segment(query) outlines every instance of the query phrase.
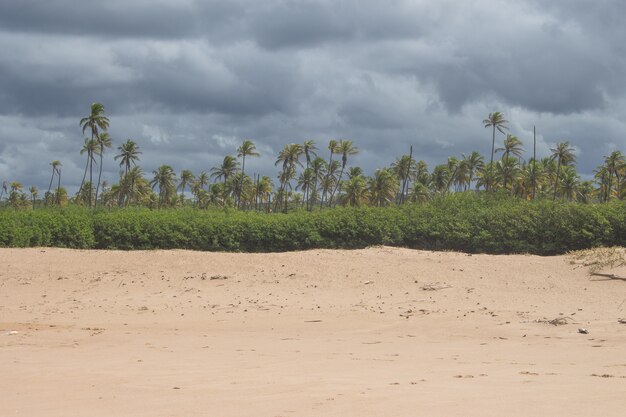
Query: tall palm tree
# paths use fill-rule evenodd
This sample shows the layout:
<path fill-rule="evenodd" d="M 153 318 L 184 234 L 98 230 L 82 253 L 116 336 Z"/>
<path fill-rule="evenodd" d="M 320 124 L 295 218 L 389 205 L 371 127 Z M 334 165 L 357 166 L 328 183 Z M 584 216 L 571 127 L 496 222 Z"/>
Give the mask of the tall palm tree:
<path fill-rule="evenodd" d="M 296 190 L 300 190 L 304 193 L 305 197 L 303 200 L 303 206 L 306 202 L 308 204 L 307 196 L 313 184 L 314 180 L 314 171 L 310 168 L 305 168 L 301 173 L 297 181 Z M 307 208 L 308 210 L 308 205 Z"/>
<path fill-rule="evenodd" d="M 514 155 L 519 158 L 520 158 L 523 152 L 522 143 L 516 136 L 507 133 L 504 143 L 504 147 L 495 149 L 496 153 L 503 151 L 502 159 L 504 160 L 512 155 Z"/>
<path fill-rule="evenodd" d="M 342 178 L 346 165 L 347 165 L 348 155 L 354 155 L 358 153 L 358 148 L 353 145 L 352 141 L 341 139 L 337 145 L 337 149 L 336 151 L 342 155 L 342 159 L 341 168 L 335 187 L 331 194 L 329 201 L 329 207 L 331 207 L 334 196 L 341 184 Z"/>
<path fill-rule="evenodd" d="M 81 119 L 79 123 L 82 128 L 83 135 L 88 128 L 91 132 L 91 141 L 99 139 L 99 132 L 108 130 L 109 124 L 109 119 L 104 114 L 104 106 L 100 103 L 93 103 L 91 106 L 89 115 Z M 89 206 L 91 207 L 92 203 L 91 198 L 91 191 L 89 194 Z M 90 178 L 90 182 L 92 182 L 91 177 Z"/>
<path fill-rule="evenodd" d="M 324 179 L 327 170 L 327 166 L 326 161 L 322 158 L 318 156 L 311 161 L 310 168 L 313 172 L 313 182 L 310 195 L 311 203 L 308 209 L 312 210 L 313 206 L 316 202 L 316 200 L 319 196 L 317 190 L 318 192 L 318 184 Z"/>
<path fill-rule="evenodd" d="M 331 166 L 333 161 L 333 155 L 339 151 L 338 146 L 338 142 L 335 140 L 330 140 L 328 144 L 328 148 L 330 152 L 330 155 L 328 165 L 329 169 Z M 320 208 L 323 204 L 328 190 L 325 189 L 322 194 L 320 204 Z M 330 173 L 330 169 L 327 172 L 326 177 L 324 181 L 325 184 L 330 184 L 329 177 Z"/>
<path fill-rule="evenodd" d="M 317 157 L 316 151 L 317 149 L 313 140 L 305 140 L 303 144 L 303 150 L 305 155 L 306 161 L 306 169 L 309 169 L 312 161 L 311 156 Z M 310 187 L 308 187 L 305 194 L 305 198 L 307 206 L 306 209 L 309 210 L 311 209 L 310 198 Z"/>
<path fill-rule="evenodd" d="M 495 133 L 496 129 L 500 132 L 504 134 L 507 129 L 509 128 L 505 125 L 509 122 L 504 119 L 504 115 L 500 112 L 494 112 L 490 113 L 487 119 L 483 120 L 483 124 L 485 128 L 492 127 L 492 143 L 491 156 L 490 163 L 493 163 L 493 159 L 495 147 Z"/>
<path fill-rule="evenodd" d="M 98 198 L 101 180 L 102 175 L 103 163 L 103 156 L 105 149 L 112 147 L 112 142 L 110 136 L 107 132 L 102 132 L 97 136 L 98 152 L 100 156 L 100 162 L 98 180 L 96 188 L 95 199 L 95 206 L 97 207 L 98 202 Z"/>
<path fill-rule="evenodd" d="M 52 185 L 55 175 L 59 175 L 59 183 L 60 181 L 60 168 L 62 165 L 61 161 L 57 160 L 53 160 L 49 165 L 53 166 L 52 167 L 52 173 L 50 182 L 48 190 L 45 198 L 47 204 L 48 200 L 48 199 L 51 195 L 51 189 Z"/>
<path fill-rule="evenodd" d="M 87 196 L 89 207 L 91 207 L 91 196 L 93 185 L 92 177 L 93 175 L 93 164 L 95 161 L 95 156 L 99 151 L 97 140 L 86 138 L 84 140 L 84 144 L 80 152 L 81 155 L 87 153 L 87 160 L 85 168 L 84 175 L 79 188 L 78 194 L 81 194 L 84 186 L 86 177 L 89 171 L 89 181 L 90 187 Z"/>
<path fill-rule="evenodd" d="M 194 180 L 194 176 L 191 170 L 183 170 L 181 173 L 180 182 L 178 188 L 178 189 L 182 190 L 181 197 L 181 198 L 184 203 L 185 195 L 185 190 L 186 186 L 192 184 Z"/>
<path fill-rule="evenodd" d="M 565 141 L 566 142 L 557 143 L 556 147 L 551 149 L 552 154 L 550 158 L 552 161 L 557 160 L 557 167 L 556 176 L 554 181 L 553 196 L 553 200 L 556 199 L 557 193 L 557 189 L 559 180 L 560 170 L 562 165 L 568 165 L 574 163 L 576 159 L 573 148 L 571 148 L 569 142 Z"/>
<path fill-rule="evenodd" d="M 259 157 L 260 155 L 256 150 L 256 148 L 253 142 L 249 140 L 245 140 L 242 144 L 237 150 L 237 156 L 242 158 L 242 173 L 241 182 L 237 188 L 237 199 L 236 203 L 238 208 L 240 202 L 242 187 L 243 189 L 243 181 L 245 178 L 245 164 L 246 156 L 250 156 Z"/>
<path fill-rule="evenodd" d="M 171 198 L 175 193 L 176 175 L 171 166 L 163 165 L 153 171 L 154 176 L 150 184 L 152 188 L 159 187 L 159 207 L 161 207 L 169 202 Z"/>
<path fill-rule="evenodd" d="M 225 156 L 221 165 L 220 166 L 211 168 L 211 178 L 215 178 L 216 180 L 223 179 L 224 184 L 237 172 L 239 164 L 236 158 L 230 155 Z"/>

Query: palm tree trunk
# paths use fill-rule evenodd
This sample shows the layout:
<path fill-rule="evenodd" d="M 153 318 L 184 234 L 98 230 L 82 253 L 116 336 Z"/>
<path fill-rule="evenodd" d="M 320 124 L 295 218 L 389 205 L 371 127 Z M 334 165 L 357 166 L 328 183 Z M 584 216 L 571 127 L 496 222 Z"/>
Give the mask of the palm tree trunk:
<path fill-rule="evenodd" d="M 93 157 L 90 152 L 89 158 L 90 162 L 89 167 L 90 165 L 89 172 L 90 187 L 89 190 L 89 206 L 91 209 L 92 205 L 92 194 L 93 184 L 92 180 L 93 176 Z"/>
<path fill-rule="evenodd" d="M 50 193 L 52 184 L 53 182 L 55 172 L 55 168 L 53 166 L 53 170 L 49 186 L 48 190 L 48 194 Z"/>
<path fill-rule="evenodd" d="M 237 203 L 237 208 L 241 207 L 240 206 L 241 196 L 245 174 L 245 154 L 244 152 L 242 159 L 242 171 L 241 180 L 238 188 Z"/>
<path fill-rule="evenodd" d="M 103 166 L 102 168 L 103 162 L 103 154 L 104 150 L 103 146 L 101 146 L 100 161 L 98 180 L 95 197 L 95 207 L 97 208 L 98 201 L 98 197 L 100 184 L 102 172 Z"/>
<path fill-rule="evenodd" d="M 61 173 L 59 169 L 57 172 L 58 183 L 57 186 L 57 204 L 60 205 L 60 189 Z"/>
<path fill-rule="evenodd" d="M 80 185 L 78 193 L 80 195 L 81 192 L 84 185 L 84 184 L 88 170 L 90 158 L 89 157 L 89 152 L 88 150 L 88 155 L 83 178 Z"/>
<path fill-rule="evenodd" d="M 557 164 L 557 171 L 554 184 L 554 189 L 553 200 L 555 200 L 556 199 L 558 182 L 559 179 L 561 162 L 560 157 Z"/>

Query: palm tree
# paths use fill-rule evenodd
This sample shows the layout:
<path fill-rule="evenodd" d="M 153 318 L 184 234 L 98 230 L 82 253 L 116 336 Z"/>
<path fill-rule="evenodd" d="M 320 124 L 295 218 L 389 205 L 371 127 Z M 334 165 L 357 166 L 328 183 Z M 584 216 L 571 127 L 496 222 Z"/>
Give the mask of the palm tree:
<path fill-rule="evenodd" d="M 238 186 L 237 193 L 237 207 L 239 207 L 240 200 L 241 196 L 241 192 L 243 187 L 243 181 L 245 177 L 245 162 L 246 156 L 252 156 L 259 157 L 260 155 L 256 150 L 256 148 L 253 142 L 249 140 L 245 140 L 242 144 L 237 150 L 237 156 L 242 158 L 242 175 L 241 182 Z"/>
<path fill-rule="evenodd" d="M 520 158 L 523 152 L 522 143 L 515 135 L 507 134 L 504 143 L 504 147 L 495 149 L 496 153 L 503 151 L 502 160 L 508 158 L 511 154 L 516 156 Z"/>
<path fill-rule="evenodd" d="M 184 203 L 185 196 L 185 194 L 184 196 L 186 186 L 192 184 L 194 179 L 194 176 L 191 170 L 183 170 L 181 173 L 180 181 L 178 189 L 182 189 L 181 198 Z"/>
<path fill-rule="evenodd" d="M 3 181 L 2 183 L 2 187 L 0 191 L 0 201 L 4 194 L 8 192 L 8 186 L 6 182 L 7 181 Z"/>
<path fill-rule="evenodd" d="M 377 207 L 385 206 L 394 200 L 397 194 L 399 186 L 399 181 L 397 177 L 390 168 L 377 169 L 374 175 L 368 182 L 370 198 L 373 204 Z"/>
<path fill-rule="evenodd" d="M 325 178 L 327 167 L 326 161 L 322 158 L 318 156 L 311 161 L 310 168 L 313 172 L 313 183 L 310 195 L 311 203 L 309 208 L 311 211 L 318 197 L 317 187 L 318 189 L 318 183 Z"/>
<path fill-rule="evenodd" d="M 340 140 L 337 146 L 336 152 L 342 154 L 342 159 L 341 170 L 334 189 L 331 194 L 329 201 L 329 208 L 332 204 L 332 201 L 337 190 L 341 184 L 342 178 L 345 168 L 347 164 L 348 155 L 354 155 L 358 153 L 358 148 L 356 148 L 350 140 Z"/>
<path fill-rule="evenodd" d="M 397 201 L 401 204 L 403 202 L 405 193 L 408 192 L 408 184 L 411 178 L 415 177 L 415 173 L 416 163 L 410 155 L 404 155 L 401 157 L 396 159 L 391 165 L 392 170 L 399 179 L 401 183 L 401 188 L 397 197 Z"/>
<path fill-rule="evenodd" d="M 343 189 L 345 194 L 343 196 L 344 205 L 347 204 L 353 207 L 358 207 L 368 200 L 369 194 L 367 186 L 367 181 L 361 176 L 351 176 L 349 180 L 344 181 Z"/>
<path fill-rule="evenodd" d="M 503 188 L 507 189 L 508 180 L 511 179 L 512 182 L 516 178 L 519 171 L 519 164 L 517 159 L 512 157 L 507 157 L 506 159 L 502 159 L 496 163 L 496 169 L 498 176 L 502 178 L 503 182 Z"/>
<path fill-rule="evenodd" d="M 136 166 L 136 162 L 139 161 L 139 155 L 143 152 L 140 152 L 138 146 L 133 140 L 129 139 L 127 141 L 117 148 L 119 152 L 114 158 L 114 160 L 120 160 L 119 166 L 124 168 L 124 175 L 131 169 L 131 165 Z"/>
<path fill-rule="evenodd" d="M 93 185 L 92 179 L 93 171 L 93 164 L 95 160 L 94 154 L 95 155 L 99 152 L 97 140 L 85 138 L 83 147 L 80 152 L 81 155 L 87 153 L 87 160 L 85 168 L 84 175 L 79 188 L 78 194 L 81 194 L 85 181 L 88 171 L 89 173 L 89 182 L 91 186 L 87 195 L 89 207 L 91 207 L 91 196 Z"/>
<path fill-rule="evenodd" d="M 31 195 L 32 205 L 33 211 L 35 208 L 35 202 L 38 195 L 38 190 L 36 186 L 32 186 L 28 188 Z"/>
<path fill-rule="evenodd" d="M 333 155 L 338 152 L 338 142 L 335 140 L 330 140 L 328 146 L 329 152 L 330 150 L 330 155 L 328 165 L 329 169 L 333 161 Z M 322 195 L 320 203 L 320 207 L 321 207 L 325 199 L 328 190 L 325 189 L 322 194 Z M 327 172 L 326 177 L 324 181 L 327 185 L 330 183 L 329 178 L 328 178 L 330 174 L 330 169 Z"/>
<path fill-rule="evenodd" d="M 608 181 L 606 195 L 606 201 L 608 201 L 612 194 L 612 180 L 615 175 L 617 182 L 617 188 L 616 193 L 619 197 L 620 191 L 620 181 L 619 168 L 625 164 L 625 158 L 620 151 L 613 151 L 609 156 L 605 157 L 605 165 L 607 170 L 608 176 Z"/>
<path fill-rule="evenodd" d="M 554 191 L 553 200 L 556 199 L 558 183 L 559 179 L 560 171 L 562 165 L 568 165 L 574 163 L 576 159 L 574 152 L 573 154 L 574 149 L 570 147 L 569 141 L 564 141 L 566 142 L 557 143 L 556 147 L 551 149 L 552 154 L 550 158 L 552 161 L 557 160 L 557 168 L 553 191 Z"/>
<path fill-rule="evenodd" d="M 169 202 L 171 198 L 175 193 L 176 174 L 170 166 L 166 165 L 161 165 L 157 170 L 153 171 L 154 177 L 150 184 L 152 188 L 159 187 L 159 207 L 161 207 Z"/>
<path fill-rule="evenodd" d="M 53 166 L 52 167 L 52 173 L 50 182 L 48 190 L 45 197 L 46 203 L 48 203 L 48 199 L 50 198 L 51 194 L 51 189 L 55 174 L 59 176 L 59 183 L 60 181 L 60 168 L 62 165 L 61 161 L 57 160 L 53 160 L 49 165 Z"/>
<path fill-rule="evenodd" d="M 308 196 L 310 190 L 313 184 L 314 180 L 314 171 L 310 168 L 305 168 L 300 175 L 297 182 L 296 190 L 300 190 L 304 192 L 305 196 Z M 303 201 L 303 205 L 308 202 L 307 197 Z M 307 208 L 308 210 L 308 205 Z"/>
<path fill-rule="evenodd" d="M 230 155 L 225 156 L 221 165 L 220 166 L 211 168 L 211 178 L 215 178 L 216 180 L 223 179 L 224 185 L 228 179 L 236 173 L 238 168 L 239 164 L 236 158 Z"/>
<path fill-rule="evenodd" d="M 303 144 L 303 149 L 306 159 L 306 169 L 309 169 L 311 162 L 311 155 L 317 157 L 316 151 L 317 149 L 313 140 L 305 140 Z M 311 209 L 310 198 L 310 186 L 306 191 L 305 197 L 307 206 L 306 209 L 309 210 Z"/>
<path fill-rule="evenodd" d="M 493 159 L 495 147 L 495 133 L 496 129 L 500 132 L 504 134 L 504 130 L 509 128 L 505 125 L 509 122 L 504 119 L 504 115 L 500 112 L 494 112 L 490 113 L 487 119 L 483 120 L 484 128 L 492 127 L 492 143 L 491 156 L 490 163 L 493 163 Z"/>
<path fill-rule="evenodd" d="M 103 165 L 103 154 L 106 148 L 112 148 L 112 142 L 110 136 L 107 132 L 103 132 L 98 135 L 97 140 L 98 147 L 100 158 L 100 162 L 98 180 L 96 188 L 95 199 L 95 206 L 97 207 L 99 191 L 102 173 Z"/>
<path fill-rule="evenodd" d="M 287 198 L 286 187 L 292 188 L 289 182 L 295 177 L 296 164 L 302 167 L 302 165 L 299 160 L 300 156 L 304 153 L 303 145 L 293 143 L 284 146 L 284 147 L 279 154 L 275 164 L 276 165 L 282 164 L 283 169 L 279 176 L 281 185 L 277 193 L 284 198 L 284 211 L 287 211 Z M 275 206 L 277 207 L 279 201 L 277 201 Z"/>
<path fill-rule="evenodd" d="M 109 126 L 109 120 L 104 114 L 104 106 L 100 103 L 94 103 L 91 105 L 90 114 L 86 117 L 82 118 L 79 123 L 82 128 L 83 135 L 88 128 L 91 130 L 91 140 L 93 141 L 99 139 L 99 131 L 106 131 Z M 91 208 L 91 191 L 89 197 L 89 205 Z M 90 181 L 91 183 L 91 176 Z"/>
<path fill-rule="evenodd" d="M 468 171 L 468 183 L 470 188 L 477 171 L 484 166 L 484 160 L 483 156 L 479 153 L 475 151 L 473 151 L 468 158 L 464 154 L 462 157 L 465 162 L 466 162 Z"/>

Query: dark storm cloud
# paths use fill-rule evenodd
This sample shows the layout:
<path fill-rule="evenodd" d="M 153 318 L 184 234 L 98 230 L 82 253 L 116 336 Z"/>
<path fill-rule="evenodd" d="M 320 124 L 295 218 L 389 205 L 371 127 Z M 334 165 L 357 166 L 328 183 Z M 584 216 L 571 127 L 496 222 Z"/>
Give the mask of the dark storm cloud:
<path fill-rule="evenodd" d="M 625 29 L 626 3 L 619 1 L 456 1 L 396 0 L 385 2 L 370 0 L 237 0 L 225 1 L 163 0 L 110 0 L 105 2 L 0 0 L 0 169 L 0 179 L 15 178 L 45 188 L 51 159 L 63 159 L 63 174 L 70 189 L 79 183 L 85 163 L 79 153 L 83 138 L 77 121 L 87 113 L 91 102 L 105 103 L 115 147 L 130 137 L 141 145 L 143 169 L 149 173 L 162 163 L 197 172 L 210 169 L 245 138 L 254 139 L 263 156 L 250 162 L 251 170 L 275 177 L 274 157 L 285 143 L 315 139 L 324 153 L 328 138 L 352 139 L 362 152 L 350 161 L 363 166 L 367 172 L 388 164 L 414 144 L 417 157 L 432 164 L 475 150 L 488 154 L 491 139 L 481 122 L 489 112 L 501 110 L 511 122 L 511 133 L 519 135 L 529 149 L 533 124 L 538 125 L 540 154 L 547 155 L 555 141 L 570 140 L 585 158 L 579 158 L 580 169 L 589 174 L 611 149 L 626 149 L 623 118 L 626 88 Z M 113 149 L 104 164 L 105 178 L 115 182 L 119 169 L 112 159 Z"/>

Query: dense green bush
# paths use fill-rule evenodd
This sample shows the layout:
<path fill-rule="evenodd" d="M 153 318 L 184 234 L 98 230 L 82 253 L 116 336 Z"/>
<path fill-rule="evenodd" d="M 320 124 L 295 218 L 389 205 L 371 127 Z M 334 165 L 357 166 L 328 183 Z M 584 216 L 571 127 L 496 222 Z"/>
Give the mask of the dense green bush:
<path fill-rule="evenodd" d="M 438 250 L 455 250 L 478 253 L 530 253 L 548 255 L 597 246 L 626 245 L 626 204 L 620 201 L 591 205 L 544 200 L 532 202 L 496 195 L 458 193 L 426 203 L 384 208 L 340 208 L 309 213 L 303 211 L 269 214 L 231 210 L 198 210 L 189 208 L 165 210 L 133 209 L 92 211 L 75 207 L 29 211 L 0 210 L 0 247 L 54 246 L 76 248 L 139 249 L 176 248 L 217 251 L 235 251 L 258 252 L 299 250 L 314 248 L 359 248 L 379 244 Z"/>

